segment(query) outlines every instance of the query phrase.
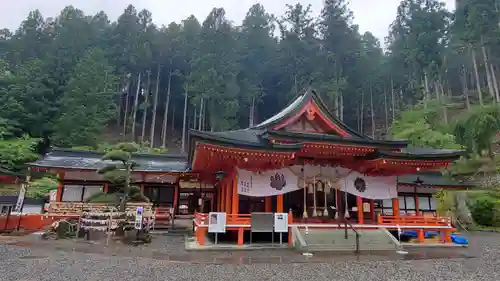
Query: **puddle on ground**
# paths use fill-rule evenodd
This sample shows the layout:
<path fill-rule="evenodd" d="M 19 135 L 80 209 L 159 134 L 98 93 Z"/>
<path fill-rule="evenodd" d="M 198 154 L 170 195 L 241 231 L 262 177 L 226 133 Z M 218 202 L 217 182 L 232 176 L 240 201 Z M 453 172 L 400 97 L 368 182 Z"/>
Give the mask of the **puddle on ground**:
<path fill-rule="evenodd" d="M 22 257 L 18 257 L 18 259 L 25 260 L 30 260 L 45 259 L 49 257 L 46 256 L 20 256 Z"/>

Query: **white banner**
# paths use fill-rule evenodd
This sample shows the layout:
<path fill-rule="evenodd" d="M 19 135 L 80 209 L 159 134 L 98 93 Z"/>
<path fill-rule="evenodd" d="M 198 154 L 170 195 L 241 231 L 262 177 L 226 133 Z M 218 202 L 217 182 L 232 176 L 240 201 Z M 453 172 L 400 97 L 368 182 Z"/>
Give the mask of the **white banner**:
<path fill-rule="evenodd" d="M 15 212 L 21 212 L 24 204 L 24 200 L 26 195 L 26 185 L 28 184 L 22 183 L 20 189 L 20 190 L 15 207 L 16 208 L 12 211 Z"/>
<path fill-rule="evenodd" d="M 340 190 L 345 191 L 351 194 L 365 198 L 372 199 L 378 199 L 380 200 L 396 198 L 398 197 L 397 188 L 397 177 L 395 176 L 375 177 L 365 176 L 352 170 L 350 174 L 340 180 Z"/>
<path fill-rule="evenodd" d="M 298 181 L 298 175 L 294 174 L 289 168 L 282 168 L 282 169 L 263 172 L 261 173 L 256 173 L 246 170 L 238 169 L 238 194 L 254 197 L 262 197 L 273 196 L 299 190 Z"/>
<path fill-rule="evenodd" d="M 341 167 L 325 167 L 309 165 L 300 166 L 296 165 L 290 167 L 259 173 L 238 169 L 238 194 L 254 197 L 260 197 L 273 196 L 295 191 L 319 181 L 330 183 L 329 188 L 338 188 L 351 194 L 365 198 L 382 200 L 387 199 L 397 198 L 397 176 L 385 176 L 375 177 L 365 176 L 357 172 Z M 338 181 L 339 185 L 334 184 Z"/>

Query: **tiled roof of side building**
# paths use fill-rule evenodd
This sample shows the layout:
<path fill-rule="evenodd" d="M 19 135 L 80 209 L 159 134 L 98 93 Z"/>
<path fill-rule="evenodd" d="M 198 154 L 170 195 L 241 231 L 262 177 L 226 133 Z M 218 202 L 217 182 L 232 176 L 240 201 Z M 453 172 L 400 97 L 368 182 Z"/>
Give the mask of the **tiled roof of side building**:
<path fill-rule="evenodd" d="M 460 180 L 456 180 L 446 176 L 444 176 L 439 172 L 428 172 L 426 173 L 420 173 L 401 176 L 397 177 L 398 184 L 415 185 L 419 184 L 423 186 L 446 187 L 472 187 L 476 185 L 472 182 Z"/>
<path fill-rule="evenodd" d="M 57 149 L 57 148 L 35 162 L 28 164 L 29 166 L 51 168 L 75 169 L 98 170 L 109 164 L 113 161 L 102 161 L 101 158 L 103 157 L 104 153 L 89 151 L 83 151 L 63 149 Z M 134 171 L 155 172 L 185 172 L 188 168 L 187 157 L 184 155 L 158 154 L 134 154 L 132 160 L 139 165 Z"/>
<path fill-rule="evenodd" d="M 427 160 L 455 160 L 459 158 L 464 155 L 465 151 L 461 150 L 440 149 L 426 148 L 403 148 L 400 152 L 384 151 L 377 151 L 370 156 L 373 158 L 381 158 L 404 159 Z"/>

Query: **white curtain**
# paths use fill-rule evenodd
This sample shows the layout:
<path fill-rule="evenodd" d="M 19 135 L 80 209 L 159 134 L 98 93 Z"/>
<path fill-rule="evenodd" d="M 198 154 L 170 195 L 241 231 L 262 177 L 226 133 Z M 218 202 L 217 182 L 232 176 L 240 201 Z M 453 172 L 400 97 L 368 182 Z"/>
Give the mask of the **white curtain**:
<path fill-rule="evenodd" d="M 287 168 L 283 168 L 278 170 L 274 170 L 258 173 L 253 172 L 246 170 L 238 169 L 238 194 L 254 197 L 262 197 L 278 195 L 298 190 L 300 189 L 298 182 L 298 176 L 291 172 L 291 170 Z"/>

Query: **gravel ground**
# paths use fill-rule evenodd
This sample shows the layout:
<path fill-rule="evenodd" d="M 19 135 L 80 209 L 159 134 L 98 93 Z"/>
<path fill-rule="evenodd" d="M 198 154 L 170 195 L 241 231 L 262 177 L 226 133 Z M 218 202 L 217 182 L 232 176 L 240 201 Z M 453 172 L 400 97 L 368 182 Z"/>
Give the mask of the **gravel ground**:
<path fill-rule="evenodd" d="M 211 252 L 186 252 L 182 250 L 183 244 L 182 239 L 174 237 L 164 237 L 155 239 L 149 249 L 138 249 L 112 252 L 102 250 L 102 246 L 88 245 L 83 252 L 81 247 L 70 250 L 62 246 L 31 245 L 26 247 L 7 245 L 0 245 L 0 281 L 65 281 L 74 280 L 97 281 L 138 280 L 144 281 L 169 280 L 232 280 L 236 281 L 251 280 L 315 280 L 396 280 L 437 281 L 444 280 L 463 281 L 500 280 L 500 234 L 488 233 L 472 234 L 471 240 L 473 244 L 467 249 L 466 256 L 460 249 L 428 252 L 426 256 L 419 258 L 419 252 L 406 258 L 363 256 L 353 258 L 353 255 L 343 257 L 339 254 L 317 255 L 315 260 L 309 262 L 299 259 L 299 255 L 291 251 Z M 447 255 L 454 258 L 441 258 Z M 137 256 L 138 250 L 143 254 Z"/>

